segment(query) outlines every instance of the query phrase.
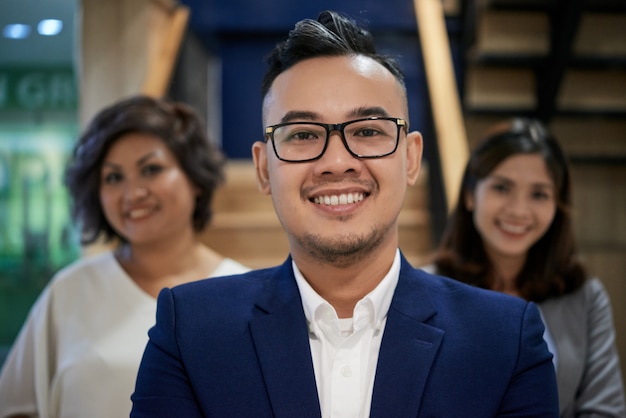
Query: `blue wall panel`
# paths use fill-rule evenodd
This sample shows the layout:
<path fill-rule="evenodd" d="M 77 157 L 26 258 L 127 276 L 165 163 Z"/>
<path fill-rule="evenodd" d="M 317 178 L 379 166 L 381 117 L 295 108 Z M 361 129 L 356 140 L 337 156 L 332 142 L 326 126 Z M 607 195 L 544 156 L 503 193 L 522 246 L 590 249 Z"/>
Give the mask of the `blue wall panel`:
<path fill-rule="evenodd" d="M 263 129 L 261 119 L 261 82 L 265 68 L 264 57 L 276 42 L 276 39 L 256 39 L 252 37 L 236 38 L 227 37 L 220 40 L 221 47 L 220 54 L 222 62 L 222 146 L 227 156 L 231 158 L 251 158 L 251 146 L 253 142 L 263 138 Z"/>
<path fill-rule="evenodd" d="M 196 29 L 216 31 L 281 31 L 291 28 L 295 22 L 304 18 L 315 18 L 321 11 L 330 9 L 340 11 L 348 14 L 359 20 L 369 22 L 369 27 L 373 29 L 381 29 L 385 28 L 411 30 L 415 29 L 415 16 L 412 0 L 347 0 L 343 1 L 331 0 L 321 0 L 306 2 L 290 0 L 268 0 L 262 1 L 240 0 L 182 0 L 182 3 L 188 5 L 194 12 L 191 18 L 191 26 Z"/>
<path fill-rule="evenodd" d="M 373 32 L 379 51 L 397 58 L 405 73 L 409 103 L 411 128 L 422 131 L 425 137 L 426 155 L 428 159 L 434 146 L 429 101 L 412 0 L 364 0 L 336 1 L 322 0 L 307 3 L 290 0 L 269 0 L 262 3 L 248 0 L 183 0 L 191 9 L 191 28 L 200 37 L 211 52 L 218 55 L 222 62 L 222 143 L 226 155 L 231 158 L 251 158 L 250 146 L 253 142 L 262 138 L 260 83 L 266 68 L 264 58 L 279 40 L 283 39 L 296 22 L 304 18 L 316 18 L 320 11 L 331 9 L 341 11 L 362 22 Z M 453 44 L 453 51 L 459 50 Z"/>

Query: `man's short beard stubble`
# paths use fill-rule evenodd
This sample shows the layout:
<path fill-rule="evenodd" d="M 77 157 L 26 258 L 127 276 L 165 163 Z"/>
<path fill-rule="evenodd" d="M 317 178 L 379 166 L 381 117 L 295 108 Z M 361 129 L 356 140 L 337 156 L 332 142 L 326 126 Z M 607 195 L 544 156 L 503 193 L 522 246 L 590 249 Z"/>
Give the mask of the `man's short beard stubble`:
<path fill-rule="evenodd" d="M 356 234 L 352 234 L 336 237 L 325 238 L 315 233 L 307 233 L 302 236 L 296 238 L 298 245 L 307 250 L 313 257 L 318 258 L 321 262 L 330 264 L 337 267 L 346 267 L 362 261 L 381 245 L 385 236 L 393 226 L 393 224 L 387 225 L 375 224 L 368 234 L 360 236 Z"/>

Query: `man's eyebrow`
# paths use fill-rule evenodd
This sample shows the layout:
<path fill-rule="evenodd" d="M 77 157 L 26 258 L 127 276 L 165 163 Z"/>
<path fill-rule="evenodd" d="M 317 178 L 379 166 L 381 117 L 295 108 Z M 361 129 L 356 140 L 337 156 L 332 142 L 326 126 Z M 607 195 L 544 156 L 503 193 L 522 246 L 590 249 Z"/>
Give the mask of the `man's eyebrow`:
<path fill-rule="evenodd" d="M 381 107 L 377 106 L 370 107 L 360 107 L 353 110 L 347 115 L 352 118 L 378 117 L 389 117 L 389 115 L 385 109 Z"/>
<path fill-rule="evenodd" d="M 311 121 L 318 121 L 322 118 L 317 113 L 308 111 L 288 111 L 281 119 L 281 123 L 286 123 L 294 121 L 302 120 Z"/>
<path fill-rule="evenodd" d="M 380 117 L 388 117 L 389 115 L 384 108 L 378 106 L 364 107 L 366 106 L 356 108 L 347 113 L 347 117 L 356 119 L 360 118 L 373 117 L 377 116 Z M 294 121 L 317 121 L 321 120 L 321 116 L 318 113 L 309 111 L 296 111 L 288 111 L 281 119 L 281 123 L 286 123 Z"/>

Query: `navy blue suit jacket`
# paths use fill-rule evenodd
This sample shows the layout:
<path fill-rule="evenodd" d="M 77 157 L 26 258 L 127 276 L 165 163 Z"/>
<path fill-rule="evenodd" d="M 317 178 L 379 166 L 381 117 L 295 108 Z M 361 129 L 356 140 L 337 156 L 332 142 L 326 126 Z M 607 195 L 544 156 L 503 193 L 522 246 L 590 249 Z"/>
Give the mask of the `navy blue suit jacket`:
<path fill-rule="evenodd" d="M 163 290 L 158 299 L 156 324 L 149 332 L 150 338 L 139 370 L 131 417 L 321 417 L 306 321 L 289 257 L 282 266 L 234 276 L 204 280 Z M 535 305 L 500 293 L 483 290 L 415 269 L 402 257 L 400 276 L 389 311 L 380 351 L 371 404 L 371 417 L 494 417 L 499 416 L 532 417 L 558 417 L 557 391 L 551 356 L 542 337 L 543 325 Z"/>

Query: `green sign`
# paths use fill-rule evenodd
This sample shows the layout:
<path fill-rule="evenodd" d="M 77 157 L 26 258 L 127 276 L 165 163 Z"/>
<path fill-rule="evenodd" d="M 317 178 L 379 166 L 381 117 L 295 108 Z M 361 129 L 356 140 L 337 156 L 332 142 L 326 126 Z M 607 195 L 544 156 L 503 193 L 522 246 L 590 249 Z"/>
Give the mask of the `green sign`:
<path fill-rule="evenodd" d="M 13 67 L 11 68 L 0 68 L 0 110 L 77 110 L 77 93 L 75 76 L 72 68 L 64 67 L 31 68 Z"/>

